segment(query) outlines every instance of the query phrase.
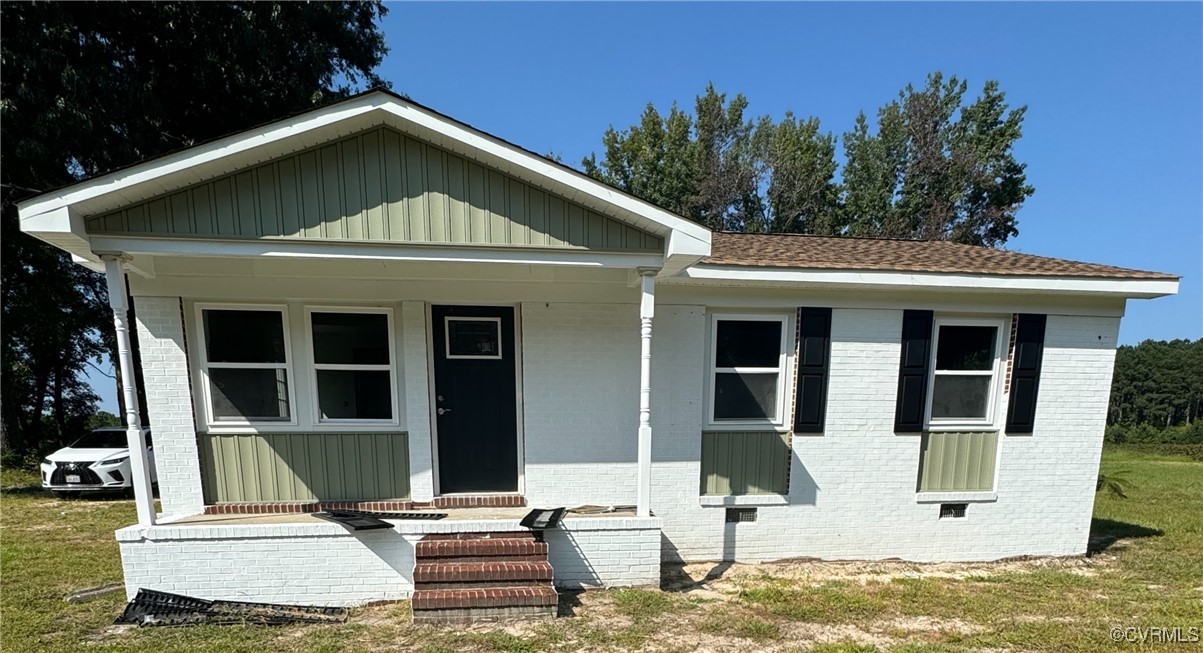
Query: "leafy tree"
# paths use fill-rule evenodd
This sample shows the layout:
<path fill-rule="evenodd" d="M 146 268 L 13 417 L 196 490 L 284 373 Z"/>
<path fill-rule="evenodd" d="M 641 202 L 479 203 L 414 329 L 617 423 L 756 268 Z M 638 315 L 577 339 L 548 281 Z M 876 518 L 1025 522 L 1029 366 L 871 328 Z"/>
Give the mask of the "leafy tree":
<path fill-rule="evenodd" d="M 696 147 L 692 137 L 693 119 L 674 104 L 671 108 L 668 116 L 664 117 L 649 103 L 643 113 L 639 124 L 620 132 L 610 126 L 603 135 L 604 158 L 599 162 L 594 154 L 583 160 L 584 170 L 591 176 L 623 189 L 671 211 L 700 220 L 701 215 L 696 206 L 699 182 L 696 170 Z"/>
<path fill-rule="evenodd" d="M 1145 341 L 1135 346 L 1121 346 L 1117 349 L 1108 422 L 1121 427 L 1148 427 L 1143 429 L 1131 429 L 1127 439 L 1147 440 L 1176 439 L 1159 431 L 1173 427 L 1194 425 L 1203 418 L 1203 339 L 1193 341 L 1180 339 L 1171 341 Z M 1183 434 L 1192 433 L 1199 429 L 1183 430 Z"/>
<path fill-rule="evenodd" d="M 744 117 L 748 102 L 741 93 L 729 101 L 710 84 L 705 93 L 696 99 L 694 166 L 697 184 L 696 208 L 700 222 L 715 229 L 747 230 L 748 225 L 754 223 L 763 212 L 757 186 L 759 161 L 754 141 L 755 125 Z"/>
<path fill-rule="evenodd" d="M 691 218 L 714 229 L 743 230 L 747 225 L 756 224 L 763 216 L 758 190 L 760 157 L 755 139 L 756 125 L 743 117 L 748 101 L 740 94 L 729 100 L 710 85 L 704 94 L 696 98 L 694 117 L 674 105 L 665 117 L 650 103 L 645 109 L 639 124 L 622 131 L 609 127 L 603 135 L 604 158 L 599 161 L 596 155 L 587 156 L 582 163 L 587 174 L 674 212 Z"/>
<path fill-rule="evenodd" d="M 921 90 L 908 85 L 896 100 L 879 109 L 877 134 L 869 134 L 867 118 L 861 113 L 853 130 L 844 136 L 847 163 L 844 179 L 849 233 L 859 235 L 947 240 L 996 247 L 1018 234 L 1015 214 L 1035 189 L 1026 183 L 1025 166 L 1014 159 L 1012 146 L 1021 136 L 1025 106 L 1010 111 L 997 82 L 986 82 L 981 96 L 968 106 L 962 106 L 967 84 L 954 76 L 945 81 L 940 73 L 931 74 Z"/>
<path fill-rule="evenodd" d="M 7 453 L 20 453 L 79 429 L 95 409 L 96 398 L 80 378 L 86 367 L 114 349 L 105 285 L 99 276 L 72 264 L 66 255 L 19 232 L 16 201 L 133 162 L 253 126 L 381 82 L 373 72 L 387 50 L 376 23 L 386 10 L 380 3 L 340 2 L 302 3 L 252 2 L 57 3 L 34 2 L 0 4 L 0 73 L 0 119 L 4 123 L 2 215 L 3 318 L 2 425 Z M 45 424 L 44 415 L 52 416 L 53 430 Z"/>
<path fill-rule="evenodd" d="M 852 130 L 843 135 L 845 162 L 841 172 L 835 158 L 837 136 L 822 131 L 817 118 L 798 118 L 789 111 L 779 123 L 768 118 L 746 119 L 747 99 L 741 94 L 729 99 L 711 85 L 696 100 L 692 117 L 674 106 L 666 120 L 649 104 L 640 124 L 621 132 L 610 127 L 603 137 L 603 159 L 591 155 L 582 162 L 586 173 L 715 229 L 739 231 L 796 232 L 813 234 L 940 239 L 998 247 L 1017 234 L 1016 213 L 1033 190 L 1012 150 L 1020 135 L 1025 108 L 1010 109 L 996 82 L 987 82 L 976 101 L 964 105 L 967 83 L 935 73 L 921 90 L 909 85 L 877 113 L 876 129 L 862 112 Z"/>
<path fill-rule="evenodd" d="M 829 235 L 842 233 L 845 226 L 839 204 L 840 186 L 835 180 L 837 168 L 835 157 L 836 138 L 833 134 L 821 132 L 819 122 L 816 118 L 796 119 L 791 112 L 787 112 L 784 119 L 775 125 L 768 121 L 763 121 L 760 128 L 767 151 L 764 157 L 768 179 L 766 191 L 768 213 L 760 231 L 769 232 L 796 232 Z"/>

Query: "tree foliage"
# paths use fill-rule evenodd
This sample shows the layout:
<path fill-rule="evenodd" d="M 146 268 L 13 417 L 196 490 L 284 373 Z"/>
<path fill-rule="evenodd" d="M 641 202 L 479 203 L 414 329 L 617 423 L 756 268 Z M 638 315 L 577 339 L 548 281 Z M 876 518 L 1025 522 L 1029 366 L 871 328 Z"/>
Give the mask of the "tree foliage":
<path fill-rule="evenodd" d="M 591 155 L 582 162 L 587 174 L 719 230 L 937 239 L 997 247 L 1018 233 L 1016 214 L 1034 190 L 1026 181 L 1025 166 L 1014 158 L 1013 147 L 1021 136 L 1025 107 L 1010 109 L 997 82 L 986 82 L 979 97 L 966 105 L 967 82 L 934 73 L 921 89 L 909 85 L 878 111 L 875 124 L 862 112 L 852 130 L 839 137 L 823 131 L 817 118 L 799 118 L 789 111 L 781 121 L 746 117 L 748 101 L 742 94 L 729 98 L 711 85 L 696 100 L 692 116 L 673 105 L 667 118 L 648 104 L 639 124 L 620 131 L 610 127 L 603 136 L 603 156 Z M 842 139 L 845 162 L 841 171 L 835 152 Z"/>
<path fill-rule="evenodd" d="M 2 218 L 3 312 L 3 431 L 8 454 L 33 449 L 78 430 L 95 408 L 96 398 L 81 377 L 86 367 L 113 349 L 111 321 L 103 279 L 71 263 L 65 254 L 20 233 L 15 203 L 26 197 L 156 155 L 244 129 L 381 82 L 373 71 L 387 52 L 376 22 L 387 10 L 379 3 L 341 2 L 301 3 L 259 2 L 31 3 L 0 4 L 2 74 L 0 78 L 0 118 L 4 126 Z"/>
<path fill-rule="evenodd" d="M 1203 340 L 1180 340 L 1167 341 L 1147 340 L 1135 346 L 1120 346 L 1117 350 L 1108 421 L 1114 428 L 1109 431 L 1112 440 L 1203 442 Z"/>

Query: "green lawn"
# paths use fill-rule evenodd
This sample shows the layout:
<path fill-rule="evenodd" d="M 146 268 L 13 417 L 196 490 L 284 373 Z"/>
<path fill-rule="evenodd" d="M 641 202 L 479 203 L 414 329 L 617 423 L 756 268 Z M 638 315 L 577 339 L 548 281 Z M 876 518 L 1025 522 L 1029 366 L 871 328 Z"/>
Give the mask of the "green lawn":
<path fill-rule="evenodd" d="M 0 651 L 22 651 L 337 651 L 380 650 L 509 652 L 642 649 L 664 651 L 996 651 L 1203 650 L 1203 644 L 1111 643 L 1112 627 L 1178 626 L 1203 628 L 1203 461 L 1109 449 L 1104 456 L 1103 473 L 1125 480 L 1127 499 L 1101 493 L 1096 503 L 1094 536 L 1102 551 L 1091 558 L 962 565 L 920 565 L 905 563 L 789 563 L 732 567 L 716 579 L 701 581 L 713 565 L 692 565 L 670 579 L 674 591 L 628 590 L 597 591 L 566 597 L 563 607 L 575 616 L 541 624 L 480 625 L 462 629 L 411 626 L 406 604 L 354 610 L 348 625 L 300 627 L 197 627 L 173 629 L 113 628 L 109 624 L 121 610 L 125 597 L 116 594 L 89 603 L 69 604 L 63 599 L 75 590 L 120 581 L 120 563 L 112 531 L 135 521 L 133 503 L 124 499 L 59 501 L 34 488 L 34 475 L 4 470 L 0 485 Z"/>

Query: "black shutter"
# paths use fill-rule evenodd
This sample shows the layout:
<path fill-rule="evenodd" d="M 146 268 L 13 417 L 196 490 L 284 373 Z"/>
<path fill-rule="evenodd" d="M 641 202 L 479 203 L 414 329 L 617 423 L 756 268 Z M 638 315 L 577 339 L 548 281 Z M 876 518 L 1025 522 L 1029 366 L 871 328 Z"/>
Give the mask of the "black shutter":
<path fill-rule="evenodd" d="M 895 422 L 895 433 L 917 433 L 923 431 L 926 411 L 926 398 L 930 369 L 933 315 L 933 311 L 905 310 L 903 319 L 900 366 Z"/>
<path fill-rule="evenodd" d="M 1020 314 L 1017 319 L 1015 348 L 1011 371 L 1010 394 L 1006 432 L 1028 434 L 1033 432 L 1047 315 L 1042 314 Z"/>
<path fill-rule="evenodd" d="M 829 367 L 832 308 L 799 308 L 799 348 L 794 431 L 798 433 L 822 433 L 824 429 L 825 409 L 827 398 L 827 380 Z"/>

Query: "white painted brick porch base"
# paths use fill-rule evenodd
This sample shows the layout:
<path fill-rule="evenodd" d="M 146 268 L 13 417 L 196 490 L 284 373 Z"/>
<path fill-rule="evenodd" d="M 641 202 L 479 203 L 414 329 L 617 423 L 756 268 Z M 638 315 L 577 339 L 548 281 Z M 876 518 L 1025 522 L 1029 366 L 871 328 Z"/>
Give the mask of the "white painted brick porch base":
<path fill-rule="evenodd" d="M 407 599 L 413 591 L 414 544 L 427 533 L 521 530 L 515 521 L 501 520 L 476 521 L 456 520 L 439 522 L 401 522 L 395 529 L 351 532 L 336 524 L 307 522 L 289 524 L 208 525 L 203 523 L 162 525 L 150 527 L 131 526 L 117 531 L 128 598 L 143 588 L 207 598 L 334 606 L 354 606 L 376 601 Z M 555 585 L 567 588 L 630 586 L 658 584 L 660 572 L 660 520 L 655 518 L 571 517 L 562 521 L 562 528 L 548 532 L 549 557 L 555 572 Z"/>

